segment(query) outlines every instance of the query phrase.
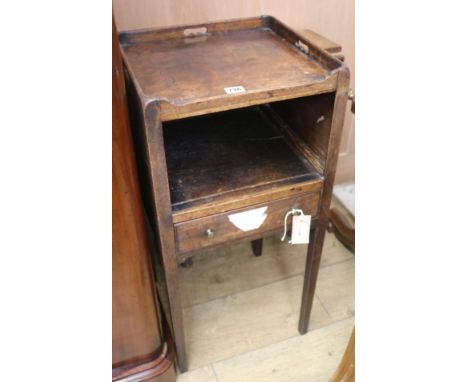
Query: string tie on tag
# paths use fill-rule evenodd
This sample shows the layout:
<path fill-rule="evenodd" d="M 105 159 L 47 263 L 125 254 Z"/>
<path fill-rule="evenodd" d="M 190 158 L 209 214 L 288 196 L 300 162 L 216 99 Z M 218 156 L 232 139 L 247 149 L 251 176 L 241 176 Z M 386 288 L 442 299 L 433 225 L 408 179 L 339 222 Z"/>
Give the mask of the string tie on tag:
<path fill-rule="evenodd" d="M 284 231 L 281 241 L 284 241 L 285 238 L 287 233 L 287 220 L 290 214 L 291 215 L 304 215 L 303 211 L 301 209 L 297 209 L 293 208 L 291 210 L 286 213 L 284 220 Z M 291 242 L 290 240 L 289 244 Z"/>

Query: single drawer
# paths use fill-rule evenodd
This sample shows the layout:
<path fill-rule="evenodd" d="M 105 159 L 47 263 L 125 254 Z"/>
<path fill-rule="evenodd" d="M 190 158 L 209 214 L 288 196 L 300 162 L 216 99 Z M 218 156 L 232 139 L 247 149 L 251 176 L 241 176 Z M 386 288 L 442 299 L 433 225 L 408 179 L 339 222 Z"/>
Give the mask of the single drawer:
<path fill-rule="evenodd" d="M 320 193 L 316 192 L 274 201 L 270 203 L 257 204 L 248 208 L 240 209 L 183 222 L 174 225 L 175 229 L 176 249 L 177 253 L 184 253 L 221 244 L 226 242 L 240 239 L 244 237 L 257 235 L 282 228 L 284 224 L 284 220 L 285 214 L 293 208 L 303 209 L 304 214 L 315 216 L 318 212 L 318 208 Z M 290 217 L 287 224 L 291 223 Z"/>

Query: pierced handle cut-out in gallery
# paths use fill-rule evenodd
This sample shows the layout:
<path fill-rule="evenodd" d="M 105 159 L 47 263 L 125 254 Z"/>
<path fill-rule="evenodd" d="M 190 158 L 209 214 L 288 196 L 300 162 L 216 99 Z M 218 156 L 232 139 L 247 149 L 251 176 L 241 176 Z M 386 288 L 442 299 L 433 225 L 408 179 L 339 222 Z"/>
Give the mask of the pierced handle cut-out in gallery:
<path fill-rule="evenodd" d="M 309 48 L 306 44 L 299 40 L 295 43 L 295 45 L 296 47 L 306 54 L 310 53 L 309 52 Z"/>
<path fill-rule="evenodd" d="M 205 35 L 207 32 L 207 28 L 205 27 L 200 27 L 198 28 L 190 28 L 184 29 L 183 34 L 184 32 L 184 36 L 188 37 Z"/>

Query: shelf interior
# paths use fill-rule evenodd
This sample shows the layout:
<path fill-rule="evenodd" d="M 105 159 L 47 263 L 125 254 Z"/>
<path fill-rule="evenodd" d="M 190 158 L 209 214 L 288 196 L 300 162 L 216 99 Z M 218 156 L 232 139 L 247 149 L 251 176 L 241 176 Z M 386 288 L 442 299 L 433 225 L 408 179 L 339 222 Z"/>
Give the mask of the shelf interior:
<path fill-rule="evenodd" d="M 290 185 L 307 181 L 322 181 L 322 177 L 315 167 L 296 149 L 268 115 L 268 108 L 255 106 L 163 123 L 163 128 L 172 208 L 173 212 L 230 197 L 239 192 L 245 193 L 271 189 L 279 186 Z"/>

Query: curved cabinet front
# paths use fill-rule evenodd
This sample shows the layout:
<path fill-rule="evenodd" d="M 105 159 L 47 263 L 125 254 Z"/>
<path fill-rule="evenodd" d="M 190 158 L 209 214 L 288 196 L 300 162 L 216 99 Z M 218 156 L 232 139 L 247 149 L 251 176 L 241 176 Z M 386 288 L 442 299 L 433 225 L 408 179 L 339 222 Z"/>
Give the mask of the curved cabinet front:
<path fill-rule="evenodd" d="M 176 379 L 174 363 L 175 353 L 169 334 L 158 315 L 157 298 L 153 283 L 153 274 L 151 265 L 148 238 L 145 230 L 144 219 L 138 182 L 127 109 L 122 64 L 117 36 L 113 21 L 113 97 L 112 178 L 113 182 L 112 201 L 113 212 L 112 223 L 113 310 L 112 330 L 113 338 L 112 349 L 113 381 L 137 382 L 141 381 L 158 382 L 172 382 Z"/>

